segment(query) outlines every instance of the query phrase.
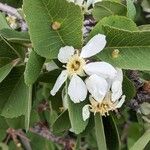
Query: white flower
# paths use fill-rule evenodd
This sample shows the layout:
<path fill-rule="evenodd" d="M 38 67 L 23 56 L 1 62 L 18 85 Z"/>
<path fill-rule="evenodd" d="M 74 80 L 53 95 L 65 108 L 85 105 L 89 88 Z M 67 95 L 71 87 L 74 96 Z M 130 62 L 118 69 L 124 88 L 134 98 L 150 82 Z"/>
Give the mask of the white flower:
<path fill-rule="evenodd" d="M 117 73 L 113 66 L 105 62 L 89 63 L 87 63 L 86 59 L 100 52 L 105 47 L 106 43 L 106 39 L 105 35 L 99 34 L 97 34 L 83 47 L 80 54 L 79 55 L 79 51 L 74 49 L 73 47 L 69 46 L 62 47 L 59 51 L 58 58 L 59 61 L 65 64 L 66 64 L 65 67 L 66 69 L 62 71 L 57 80 L 52 90 L 51 91 L 51 95 L 55 95 L 62 85 L 67 79 L 68 77 L 70 78 L 70 82 L 68 88 L 68 94 L 73 102 L 76 103 L 78 103 L 86 99 L 87 93 L 87 88 L 85 84 L 81 78 L 79 77 L 85 75 L 85 73 L 90 76 L 93 71 L 96 74 L 101 74 L 101 76 L 106 76 L 108 79 L 111 71 L 111 76 L 115 77 L 116 73 Z M 104 69 L 105 67 L 106 69 L 106 70 Z M 91 63 L 91 68 L 90 66 Z"/>
<path fill-rule="evenodd" d="M 122 96 L 122 88 L 123 74 L 121 69 L 117 69 L 117 73 L 115 77 L 112 79 L 108 81 L 108 80 L 101 77 L 97 75 L 91 75 L 88 79 L 87 77 L 86 82 L 87 88 L 91 95 L 90 98 L 90 104 L 84 106 L 82 112 L 83 119 L 84 121 L 90 117 L 89 113 L 92 112 L 95 114 L 98 113 L 103 116 L 109 115 L 109 111 L 111 111 L 116 110 L 116 109 L 121 107 L 125 100 L 125 95 Z"/>

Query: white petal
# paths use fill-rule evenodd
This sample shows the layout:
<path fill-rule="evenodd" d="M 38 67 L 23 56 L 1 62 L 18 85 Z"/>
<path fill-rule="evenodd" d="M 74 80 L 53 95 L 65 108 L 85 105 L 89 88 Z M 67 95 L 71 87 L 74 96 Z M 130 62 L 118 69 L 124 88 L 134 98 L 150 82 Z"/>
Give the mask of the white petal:
<path fill-rule="evenodd" d="M 84 121 L 86 121 L 90 116 L 89 105 L 85 105 L 82 109 L 82 116 Z"/>
<path fill-rule="evenodd" d="M 101 34 L 98 34 L 94 36 L 82 49 L 80 56 L 84 58 L 88 58 L 92 56 L 97 54 L 98 53 L 103 50 L 106 44 L 106 36 Z"/>
<path fill-rule="evenodd" d="M 86 83 L 88 91 L 90 92 L 92 96 L 96 101 L 101 102 L 105 96 L 108 90 L 108 85 L 105 79 L 99 76 L 95 75 L 91 75 L 90 77 L 86 79 Z"/>
<path fill-rule="evenodd" d="M 80 6 L 82 6 L 84 0 L 75 0 L 75 3 Z"/>
<path fill-rule="evenodd" d="M 125 101 L 125 95 L 123 95 L 120 101 L 117 103 L 116 108 L 120 108 Z"/>
<path fill-rule="evenodd" d="M 93 0 L 87 0 L 86 7 L 87 5 L 87 9 L 93 2 Z"/>
<path fill-rule="evenodd" d="M 68 95 L 69 95 L 71 100 L 75 103 L 78 103 L 85 100 L 87 95 L 87 89 L 85 84 L 82 79 L 78 76 L 77 75 L 73 75 L 73 77 L 71 79 L 70 83 L 68 87 Z"/>
<path fill-rule="evenodd" d="M 119 80 L 121 83 L 123 80 L 123 73 L 122 69 L 116 68 L 117 73 L 114 79 L 112 80 L 116 81 L 114 80 Z"/>
<path fill-rule="evenodd" d="M 122 93 L 122 82 L 121 82 L 118 80 L 117 80 L 113 82 L 112 85 L 111 89 L 112 93 L 112 100 L 113 102 L 117 100 L 121 97 Z"/>
<path fill-rule="evenodd" d="M 84 71 L 89 75 L 96 74 L 106 79 L 107 78 L 108 78 L 112 79 L 116 76 L 117 72 L 114 67 L 110 64 L 105 62 L 91 62 L 93 63 L 89 63 L 84 66 Z"/>
<path fill-rule="evenodd" d="M 69 2 L 75 2 L 75 0 L 66 0 Z"/>
<path fill-rule="evenodd" d="M 100 2 L 103 0 L 93 0 L 93 7 L 95 3 Z"/>
<path fill-rule="evenodd" d="M 67 72 L 67 70 L 63 70 L 60 75 L 59 75 L 53 88 L 50 93 L 52 93 L 50 94 L 54 96 L 63 84 L 66 80 L 68 75 Z"/>
<path fill-rule="evenodd" d="M 60 48 L 58 55 L 58 60 L 63 63 L 67 63 L 70 57 L 74 54 L 75 50 L 72 46 L 67 46 Z"/>

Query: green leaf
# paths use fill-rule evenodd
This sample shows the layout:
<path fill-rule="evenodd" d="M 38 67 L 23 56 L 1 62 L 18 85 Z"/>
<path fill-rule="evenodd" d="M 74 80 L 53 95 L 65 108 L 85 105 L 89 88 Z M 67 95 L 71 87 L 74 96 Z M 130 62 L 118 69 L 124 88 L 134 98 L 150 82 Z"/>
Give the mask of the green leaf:
<path fill-rule="evenodd" d="M 134 22 L 130 19 L 123 16 L 108 16 L 110 17 L 105 17 L 96 24 L 96 25 L 90 33 L 89 38 L 91 38 L 95 35 L 99 33 L 104 34 L 103 27 L 103 26 L 107 25 L 120 29 L 131 31 L 138 31 L 138 28 Z"/>
<path fill-rule="evenodd" d="M 26 102 L 27 104 L 25 116 L 25 128 L 27 132 L 29 130 L 30 120 L 31 111 L 32 105 L 32 86 L 29 87 L 29 92 L 28 96 L 29 96 Z"/>
<path fill-rule="evenodd" d="M 28 136 L 31 141 L 31 146 L 33 150 L 43 150 L 41 149 L 48 150 L 57 150 L 53 143 L 51 141 L 44 138 L 38 135 L 34 134 L 30 132 L 28 132 Z"/>
<path fill-rule="evenodd" d="M 138 26 L 139 30 L 144 31 L 150 30 L 150 25 L 148 24 L 144 25 Z"/>
<path fill-rule="evenodd" d="M 1 0 L 1 2 L 5 4 L 6 3 L 8 5 L 12 6 L 16 8 L 18 8 L 22 6 L 22 0 L 16 0 L 18 1 L 14 0 Z"/>
<path fill-rule="evenodd" d="M 93 129 L 94 129 L 95 124 L 94 119 L 94 115 L 92 113 L 91 116 L 90 116 L 88 124 L 85 129 L 81 134 L 81 136 L 85 136 L 90 133 L 88 132 L 91 131 Z"/>
<path fill-rule="evenodd" d="M 87 135 L 85 137 L 85 141 L 88 143 L 89 149 L 93 150 L 93 149 L 97 150 L 98 148 L 97 147 L 97 143 L 96 139 L 95 130 L 94 131 L 95 128 L 91 130 L 90 129 Z M 94 125 L 95 127 L 95 123 L 94 121 Z"/>
<path fill-rule="evenodd" d="M 2 150 L 9 150 L 7 145 L 3 143 L 0 143 L 0 148 L 2 148 Z"/>
<path fill-rule="evenodd" d="M 140 150 L 143 150 L 150 140 L 150 130 L 147 130 L 136 142 L 129 150 L 138 150 L 136 149 Z"/>
<path fill-rule="evenodd" d="M 6 39 L 11 42 L 18 43 L 30 43 L 30 38 L 28 32 L 20 32 L 10 29 L 2 29 L 1 31 L 0 29 L 0 34 Z"/>
<path fill-rule="evenodd" d="M 24 116 L 20 116 L 16 118 L 5 118 L 6 121 L 9 127 L 9 128 L 20 129 L 22 128 L 23 130 L 25 128 L 24 123 Z"/>
<path fill-rule="evenodd" d="M 0 66 L 0 82 L 2 82 L 4 79 L 9 74 L 13 67 L 13 64 L 11 62 L 6 63 L 5 65 L 3 65 L 2 67 Z M 1 64 L 0 64 L 1 65 Z"/>
<path fill-rule="evenodd" d="M 124 76 L 123 83 L 123 93 L 126 97 L 126 100 L 130 100 L 135 96 L 136 92 L 135 86 L 134 85 L 131 80 L 128 79 L 127 76 Z"/>
<path fill-rule="evenodd" d="M 0 116 L 0 141 L 1 141 L 5 138 L 6 134 L 6 131 L 9 127 L 7 123 L 8 122 L 6 122 L 4 117 Z"/>
<path fill-rule="evenodd" d="M 58 116 L 57 112 L 54 110 L 53 109 L 51 104 L 50 103 L 51 107 L 50 105 L 50 111 L 45 111 L 44 113 L 45 117 L 48 122 L 50 126 L 53 125 Z"/>
<path fill-rule="evenodd" d="M 8 25 L 4 14 L 0 12 L 0 30 L 4 28 L 6 28 L 10 29 L 9 25 Z"/>
<path fill-rule="evenodd" d="M 147 116 L 150 115 L 150 103 L 146 102 L 143 102 L 140 106 L 140 110 L 142 114 L 146 116 L 147 114 Z"/>
<path fill-rule="evenodd" d="M 127 6 L 127 17 L 133 20 L 135 19 L 136 13 L 136 9 L 134 5 L 134 0 L 126 0 Z"/>
<path fill-rule="evenodd" d="M 149 38 L 150 36 L 150 32 L 148 31 L 137 31 L 131 32 L 115 28 L 108 26 L 104 26 L 105 36 L 106 34 L 107 40 L 107 45 L 105 49 L 97 55 L 97 58 L 110 63 L 117 67 L 125 69 L 138 70 L 150 70 L 149 60 L 150 52 L 150 42 Z M 115 51 L 113 50 L 117 50 L 119 52 L 117 57 L 113 58 L 112 53 Z"/>
<path fill-rule="evenodd" d="M 24 60 L 25 55 L 25 51 L 21 45 L 12 43 L 8 41 L 2 36 L 0 34 L 0 36 L 2 39 L 0 42 L 0 57 L 7 57 L 12 59 L 13 60 L 17 58 L 21 58 L 19 59 Z"/>
<path fill-rule="evenodd" d="M 39 82 L 49 83 L 53 83 L 54 84 L 55 83 L 57 78 L 61 72 L 61 70 L 59 69 L 55 69 L 57 70 L 49 71 L 51 72 L 41 74 L 38 79 Z"/>
<path fill-rule="evenodd" d="M 29 59 L 26 66 L 24 76 L 25 74 L 25 83 L 28 85 L 32 85 L 37 79 L 41 71 L 43 65 L 45 61 L 45 58 L 44 58 L 40 56 L 35 52 L 32 50 L 29 56 Z"/>
<path fill-rule="evenodd" d="M 10 72 L 14 66 L 18 63 L 20 59 L 17 59 L 12 61 L 8 58 L 3 58 L 5 57 L 1 58 L 0 59 L 0 84 Z"/>
<path fill-rule="evenodd" d="M 118 130 L 117 127 L 117 126 L 114 119 L 112 115 L 108 116 L 103 118 L 105 132 L 107 145 L 109 150 L 120 150 L 121 148 L 121 143 Z"/>
<path fill-rule="evenodd" d="M 82 113 L 82 109 L 86 104 L 85 100 L 84 102 L 76 103 L 76 104 L 71 101 L 69 97 L 69 95 L 67 99 L 68 104 L 68 108 L 69 116 L 71 124 L 71 131 L 75 133 L 75 134 L 79 134 L 80 133 L 84 130 L 85 130 L 86 127 L 88 123 L 88 120 L 84 121 L 83 122 Z"/>
<path fill-rule="evenodd" d="M 142 135 L 142 131 L 143 133 L 142 129 L 143 129 L 141 125 L 138 123 L 133 122 L 129 125 L 128 132 L 127 145 L 129 150 L 135 143 Z"/>
<path fill-rule="evenodd" d="M 98 21 L 107 16 L 116 15 L 122 16 L 126 16 L 127 12 L 127 10 L 126 6 L 120 3 L 110 1 L 106 0 L 108 1 L 102 1 L 95 4 L 94 8 L 92 14 L 93 12 L 93 16 L 96 20 L 97 21 Z"/>
<path fill-rule="evenodd" d="M 143 9 L 145 12 L 149 12 L 150 6 L 150 1 L 148 0 L 143 0 L 141 3 L 141 5 Z"/>
<path fill-rule="evenodd" d="M 150 77 L 150 72 L 148 71 L 141 71 L 140 74 L 140 78 L 144 79 L 145 80 L 149 81 Z"/>
<path fill-rule="evenodd" d="M 96 137 L 98 148 L 98 150 L 107 150 L 106 140 L 105 136 L 103 123 L 102 116 L 101 116 L 98 114 L 96 114 L 95 117 L 95 131 Z"/>
<path fill-rule="evenodd" d="M 12 59 L 17 59 L 18 58 L 16 54 L 12 49 L 11 47 L 7 45 L 4 41 L 0 41 L 0 59 L 4 58 L 8 58 L 14 60 Z"/>
<path fill-rule="evenodd" d="M 81 32 L 82 27 L 83 15 L 80 7 L 71 3 L 70 3 L 65 0 L 24 0 L 23 10 L 26 17 L 25 18 L 29 27 L 29 30 L 32 42 L 36 52 L 43 57 L 50 58 L 56 58 L 58 53 L 58 51 L 62 46 L 69 45 L 73 46 L 76 48 L 80 48 L 82 43 L 82 30 Z M 59 25 L 58 29 L 54 29 L 51 27 L 55 24 L 53 23 L 58 23 Z"/>
<path fill-rule="evenodd" d="M 54 133 L 59 133 L 70 129 L 71 127 L 70 120 L 69 119 L 69 115 L 67 110 L 66 110 L 62 113 L 61 113 L 53 124 L 52 127 Z"/>
<path fill-rule="evenodd" d="M 27 105 L 29 90 L 27 86 L 25 85 L 24 80 L 23 74 L 24 70 L 24 67 L 16 67 L 18 68 L 14 68 L 11 72 L 0 84 L 0 107 L 1 115 L 7 118 L 11 118 L 16 117 L 23 115 L 25 115 L 27 107 Z"/>

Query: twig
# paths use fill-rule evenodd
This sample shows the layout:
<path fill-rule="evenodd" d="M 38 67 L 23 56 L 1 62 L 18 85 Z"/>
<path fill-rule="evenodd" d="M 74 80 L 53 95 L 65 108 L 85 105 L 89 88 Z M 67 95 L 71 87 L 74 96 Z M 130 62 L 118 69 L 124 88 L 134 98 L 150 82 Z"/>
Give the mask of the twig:
<path fill-rule="evenodd" d="M 72 149 L 74 146 L 74 140 L 70 138 L 60 137 L 54 135 L 44 124 L 40 123 L 37 124 L 37 125 L 29 129 L 30 132 L 37 134 L 53 142 L 58 144 L 63 145 L 65 150 L 72 150 Z"/>
<path fill-rule="evenodd" d="M 11 140 L 13 140 L 13 141 L 17 148 L 21 148 L 20 147 L 27 149 L 25 150 L 31 150 L 30 140 L 29 140 L 21 129 L 16 130 L 12 128 L 8 128 L 6 132 L 7 134 L 4 140 L 3 141 L 4 143 L 8 145 Z"/>
<path fill-rule="evenodd" d="M 0 4 L 0 9 L 1 11 L 14 16 L 18 18 L 19 20 L 23 20 L 22 16 L 18 13 L 17 9 L 14 8 L 5 4 L 1 3 Z"/>

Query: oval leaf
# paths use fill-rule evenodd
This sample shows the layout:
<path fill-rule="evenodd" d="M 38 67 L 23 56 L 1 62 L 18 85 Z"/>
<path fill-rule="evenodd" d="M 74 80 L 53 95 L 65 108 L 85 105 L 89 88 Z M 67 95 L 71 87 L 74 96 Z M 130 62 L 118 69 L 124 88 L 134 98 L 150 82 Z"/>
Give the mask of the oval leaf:
<path fill-rule="evenodd" d="M 104 26 L 105 36 L 106 34 L 107 40 L 107 45 L 105 49 L 99 54 L 97 56 L 98 59 L 101 59 L 112 64 L 117 67 L 125 69 L 138 70 L 150 70 L 150 62 L 149 58 L 150 54 L 150 42 L 149 38 L 150 36 L 150 32 L 148 31 L 137 31 L 131 32 L 123 30 L 108 26 Z M 117 57 L 113 58 L 112 53 L 113 55 L 114 50 L 116 50 L 119 52 Z"/>
<path fill-rule="evenodd" d="M 29 59 L 26 66 L 24 76 L 25 74 L 24 78 L 25 76 L 25 83 L 28 85 L 32 85 L 37 79 L 39 75 L 43 65 L 45 61 L 45 58 L 42 57 L 37 54 L 32 50 L 30 54 Z"/>
<path fill-rule="evenodd" d="M 75 47 L 76 48 L 80 48 L 80 47 L 82 43 L 82 30 L 81 32 L 82 26 L 83 16 L 80 7 L 71 3 L 70 3 L 65 0 L 24 0 L 24 2 L 23 9 L 25 14 L 25 18 L 29 27 L 29 30 L 32 42 L 36 52 L 43 57 L 50 58 L 56 58 L 57 56 L 58 51 L 62 46 L 66 45 L 70 45 Z"/>
<path fill-rule="evenodd" d="M 96 20 L 97 21 L 98 21 L 107 16 L 115 15 L 126 16 L 127 12 L 127 10 L 126 6 L 120 3 L 115 2 L 111 1 L 101 1 L 103 2 L 99 2 L 95 4 L 93 11 L 93 16 Z"/>

